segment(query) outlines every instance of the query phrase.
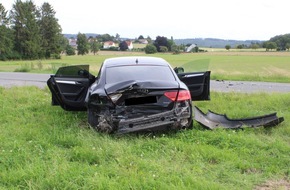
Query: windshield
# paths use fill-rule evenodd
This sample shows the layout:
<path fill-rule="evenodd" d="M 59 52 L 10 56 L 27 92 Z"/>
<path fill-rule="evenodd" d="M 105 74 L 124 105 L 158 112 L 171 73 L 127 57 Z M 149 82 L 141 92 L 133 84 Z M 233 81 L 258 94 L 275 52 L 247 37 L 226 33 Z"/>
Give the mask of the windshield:
<path fill-rule="evenodd" d="M 175 78 L 171 70 L 168 66 L 155 66 L 149 65 L 151 66 L 145 65 L 136 65 L 132 66 L 126 66 L 114 67 L 110 67 L 106 69 L 106 82 L 107 84 L 112 83 L 123 82 L 121 81 L 135 80 L 148 81 L 148 80 L 152 81 L 154 80 L 171 81 L 175 81 Z"/>

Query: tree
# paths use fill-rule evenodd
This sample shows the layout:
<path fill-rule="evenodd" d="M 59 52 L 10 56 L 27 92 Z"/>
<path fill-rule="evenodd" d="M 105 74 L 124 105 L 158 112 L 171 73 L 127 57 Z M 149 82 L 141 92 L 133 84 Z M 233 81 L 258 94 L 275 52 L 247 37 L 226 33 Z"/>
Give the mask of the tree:
<path fill-rule="evenodd" d="M 156 46 L 155 46 L 151 44 L 147 44 L 145 48 L 145 53 L 148 54 L 153 54 L 157 52 Z"/>
<path fill-rule="evenodd" d="M 237 45 L 237 49 L 243 49 L 243 45 Z"/>
<path fill-rule="evenodd" d="M 166 40 L 168 41 L 167 43 L 168 45 L 167 44 L 168 51 L 173 51 L 171 49 L 172 45 L 176 44 L 175 43 L 173 38 L 172 36 L 170 40 Z"/>
<path fill-rule="evenodd" d="M 114 41 L 115 36 L 114 38 L 114 36 L 110 36 L 109 34 L 101 34 L 103 35 L 99 35 L 96 37 L 98 42 L 113 41 Z"/>
<path fill-rule="evenodd" d="M 7 15 L 7 12 L 2 4 L 0 2 L 0 55 L 2 60 L 6 60 L 9 53 L 10 54 L 11 54 L 13 49 L 13 31 L 8 27 L 9 21 L 9 19 Z"/>
<path fill-rule="evenodd" d="M 158 52 L 161 52 L 160 47 L 160 46 L 164 46 L 168 48 L 169 43 L 168 42 L 167 38 L 165 37 L 157 36 L 156 39 L 153 44 L 156 48 Z"/>
<path fill-rule="evenodd" d="M 3 7 L 2 3 L 0 3 L 0 25 L 3 26 L 1 25 L 7 26 L 9 22 L 9 19 L 7 13 L 9 11 L 6 11 L 4 5 Z"/>
<path fill-rule="evenodd" d="M 89 47 L 87 39 L 85 34 L 83 34 L 79 32 L 77 36 L 77 45 L 78 55 L 84 55 L 88 53 L 89 53 Z"/>
<path fill-rule="evenodd" d="M 290 43 L 290 34 L 286 34 L 282 35 L 279 35 L 272 38 L 267 42 L 275 42 L 277 46 L 277 49 L 280 50 L 284 50 L 288 49 L 286 47 L 287 43 Z"/>
<path fill-rule="evenodd" d="M 119 47 L 121 51 L 125 51 L 128 50 L 128 45 L 126 41 L 122 41 L 119 45 Z"/>
<path fill-rule="evenodd" d="M 150 42 L 151 44 L 152 40 L 150 36 L 147 36 L 146 40 L 147 40 L 149 44 Z"/>
<path fill-rule="evenodd" d="M 69 56 L 77 54 L 75 52 L 75 50 L 71 45 L 67 44 L 66 49 L 67 50 L 65 50 L 67 55 Z"/>
<path fill-rule="evenodd" d="M 287 43 L 286 46 L 286 48 L 289 52 L 290 47 L 290 43 Z"/>
<path fill-rule="evenodd" d="M 115 38 L 116 41 L 120 41 L 120 36 L 117 32 Z"/>
<path fill-rule="evenodd" d="M 143 39 L 144 39 L 143 35 L 140 35 L 138 38 L 138 40 Z"/>
<path fill-rule="evenodd" d="M 175 44 L 171 46 L 171 50 L 173 53 L 174 54 L 179 54 L 180 52 L 180 47 L 177 45 Z"/>
<path fill-rule="evenodd" d="M 230 45 L 226 45 L 225 48 L 226 50 L 230 50 L 231 46 Z"/>
<path fill-rule="evenodd" d="M 23 2 L 20 0 L 16 0 L 16 1 L 11 11 L 11 19 L 12 27 L 14 31 L 14 37 L 15 41 L 14 46 L 15 50 L 21 54 L 23 58 L 30 59 L 42 58 L 41 51 L 41 43 L 40 31 L 39 26 L 37 22 L 37 17 L 39 13 L 36 7 L 33 3 L 34 2 L 30 1 Z"/>
<path fill-rule="evenodd" d="M 255 50 L 259 48 L 260 46 L 257 44 L 253 44 L 252 43 L 251 48 Z"/>
<path fill-rule="evenodd" d="M 93 51 L 94 55 L 99 51 L 99 45 L 96 39 L 97 38 L 93 38 L 90 43 L 90 48 L 92 53 Z"/>
<path fill-rule="evenodd" d="M 270 50 L 277 49 L 277 44 L 274 42 L 266 42 L 265 41 L 264 46 L 266 49 L 266 51 Z"/>
<path fill-rule="evenodd" d="M 66 51 L 67 45 L 69 45 L 69 41 L 63 34 L 60 39 L 60 47 L 62 52 Z"/>
<path fill-rule="evenodd" d="M 42 45 L 43 50 L 46 58 L 50 58 L 52 53 L 53 54 L 60 54 L 61 50 L 61 44 L 60 44 L 62 36 L 61 32 L 62 32 L 61 26 L 58 23 L 58 19 L 55 18 L 55 13 L 56 13 L 52 7 L 49 3 L 43 3 L 40 10 L 40 21 L 39 21 L 41 37 Z"/>

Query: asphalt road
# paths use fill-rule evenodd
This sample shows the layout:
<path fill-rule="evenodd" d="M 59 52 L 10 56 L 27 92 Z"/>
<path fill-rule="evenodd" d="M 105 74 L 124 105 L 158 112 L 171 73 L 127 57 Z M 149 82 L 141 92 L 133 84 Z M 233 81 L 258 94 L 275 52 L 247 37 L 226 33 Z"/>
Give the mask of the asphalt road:
<path fill-rule="evenodd" d="M 271 93 L 290 93 L 290 83 L 276 83 L 266 82 L 232 81 L 217 81 L 211 80 L 210 87 L 211 91 L 224 92 L 228 92 L 251 93 L 256 93 L 260 92 Z M 3 86 L 9 88 L 13 86 L 36 86 L 40 88 L 46 88 L 46 82 L 50 76 L 50 74 L 36 74 L 28 73 L 8 72 L 0 72 L 0 86 Z"/>

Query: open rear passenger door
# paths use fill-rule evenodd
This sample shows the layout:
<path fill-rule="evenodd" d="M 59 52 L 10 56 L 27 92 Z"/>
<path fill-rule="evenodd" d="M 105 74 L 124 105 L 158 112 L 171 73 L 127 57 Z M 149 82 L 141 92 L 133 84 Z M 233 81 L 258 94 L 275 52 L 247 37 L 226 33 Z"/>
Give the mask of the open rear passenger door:
<path fill-rule="evenodd" d="M 51 76 L 48 80 L 47 84 L 52 94 L 52 105 L 60 105 L 64 109 L 70 111 L 82 111 L 86 110 L 85 104 L 85 100 L 87 91 L 90 86 L 95 80 L 95 76 L 89 73 L 89 65 L 77 65 L 64 67 L 59 68 L 56 74 Z"/>
<path fill-rule="evenodd" d="M 205 100 L 210 100 L 210 71 L 205 71 L 207 72 L 203 72 L 183 73 L 177 73 L 178 76 L 180 80 L 186 84 L 190 91 L 191 95 L 192 101 Z"/>

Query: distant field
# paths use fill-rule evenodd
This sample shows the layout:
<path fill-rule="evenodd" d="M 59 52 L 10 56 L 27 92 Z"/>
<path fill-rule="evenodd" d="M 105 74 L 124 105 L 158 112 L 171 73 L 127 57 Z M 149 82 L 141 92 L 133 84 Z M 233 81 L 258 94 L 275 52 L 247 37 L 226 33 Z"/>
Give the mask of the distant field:
<path fill-rule="evenodd" d="M 204 53 L 191 53 L 175 55 L 169 53 L 163 54 L 159 54 L 147 55 L 142 52 L 112 52 L 108 51 L 98 52 L 98 55 L 93 55 L 91 54 L 83 56 L 62 56 L 62 59 L 58 60 L 48 60 L 26 61 L 14 61 L 0 62 L 0 71 L 7 71 L 11 72 L 16 71 L 43 73 L 54 73 L 58 67 L 65 65 L 80 64 L 90 64 L 92 73 L 97 74 L 99 68 L 102 62 L 107 58 L 121 56 L 147 56 L 162 57 L 174 66 L 183 66 L 187 72 L 192 71 L 211 70 L 212 74 L 211 79 L 228 80 L 261 81 L 284 82 L 290 82 L 290 52 L 276 52 L 254 51 L 245 52 L 241 51 L 211 51 Z"/>
<path fill-rule="evenodd" d="M 145 48 L 146 46 L 146 44 L 143 44 L 133 43 L 133 47 L 136 48 Z"/>
<path fill-rule="evenodd" d="M 265 48 L 251 49 L 238 49 L 234 48 L 234 49 L 227 50 L 224 48 L 212 48 L 204 47 L 200 47 L 200 49 L 207 50 L 209 52 L 265 52 L 266 50 Z M 275 50 L 272 51 L 275 52 Z"/>

